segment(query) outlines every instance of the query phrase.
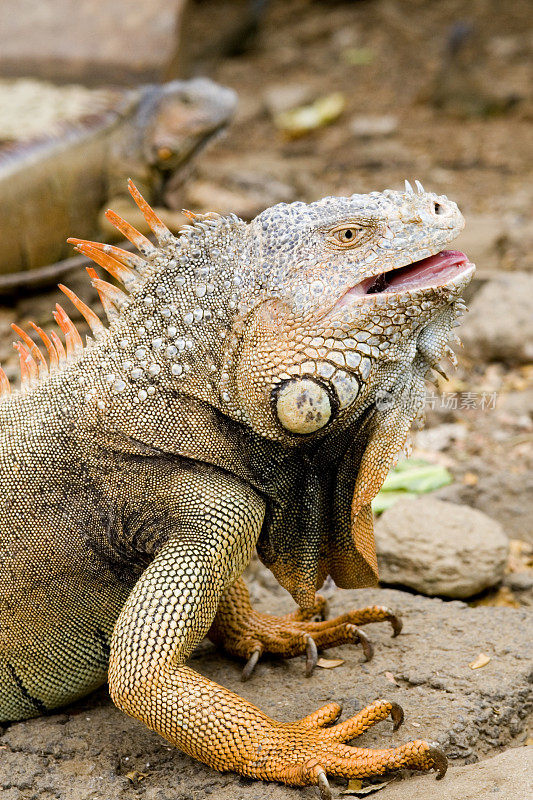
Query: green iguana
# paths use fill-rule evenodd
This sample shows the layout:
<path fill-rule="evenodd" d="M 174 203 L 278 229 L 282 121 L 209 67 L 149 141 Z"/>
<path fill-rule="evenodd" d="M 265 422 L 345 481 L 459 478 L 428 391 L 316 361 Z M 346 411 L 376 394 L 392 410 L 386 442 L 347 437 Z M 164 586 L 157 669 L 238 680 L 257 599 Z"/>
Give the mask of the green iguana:
<path fill-rule="evenodd" d="M 218 86 L 206 78 L 188 81 L 175 81 L 162 85 L 151 85 L 120 92 L 110 92 L 110 107 L 73 123 L 65 123 L 54 136 L 15 145 L 0 152 L 0 242 L 0 273 L 31 271 L 67 257 L 66 237 L 74 230 L 84 237 L 102 236 L 101 212 L 123 195 L 127 177 L 132 176 L 150 202 L 160 204 L 166 177 L 183 167 L 208 140 L 228 123 L 236 104 L 234 91 Z"/>
<path fill-rule="evenodd" d="M 334 702 L 295 723 L 282 724 L 186 665 L 187 658 L 205 635 L 246 660 L 245 678 L 263 653 L 306 654 L 310 674 L 319 649 L 359 640 L 368 656 L 370 647 L 358 625 L 388 619 L 397 633 L 401 623 L 388 608 L 377 606 L 351 611 L 336 619 L 316 621 L 325 604 L 315 593 L 329 573 L 340 588 L 374 585 L 377 575 L 370 505 L 424 400 L 424 376 L 448 350 L 449 332 L 464 309 L 460 295 L 475 270 L 462 252 L 441 250 L 463 229 L 463 219 L 454 202 L 424 191 L 417 181 L 417 190 L 379 192 L 273 206 L 247 224 L 235 216 L 189 215 L 192 224 L 174 238 L 131 184 L 129 189 L 160 242 L 157 247 L 118 216 L 108 212 L 120 231 L 138 247 L 140 257 L 108 245 L 70 240 L 126 286 L 125 292 L 90 272 L 110 321 L 109 328 L 67 288 L 63 288 L 93 329 L 86 345 L 60 305 L 54 314 L 67 342 L 32 325 L 47 349 L 50 363 L 27 333 L 18 327 L 22 390 L 11 393 L 3 375 L 0 408 L 0 719 L 20 720 L 69 703 L 108 680 L 113 702 L 186 752 L 216 769 L 294 785 L 318 784 L 323 798 L 331 797 L 326 776 L 365 777 L 402 767 L 446 771 L 445 754 L 422 740 L 383 750 L 360 749 L 343 744 L 389 714 L 397 727 L 404 716 L 397 704 L 380 699 L 351 718 L 333 725 L 342 709 Z M 255 613 L 241 575 L 255 549 L 301 609 L 282 618 Z"/>

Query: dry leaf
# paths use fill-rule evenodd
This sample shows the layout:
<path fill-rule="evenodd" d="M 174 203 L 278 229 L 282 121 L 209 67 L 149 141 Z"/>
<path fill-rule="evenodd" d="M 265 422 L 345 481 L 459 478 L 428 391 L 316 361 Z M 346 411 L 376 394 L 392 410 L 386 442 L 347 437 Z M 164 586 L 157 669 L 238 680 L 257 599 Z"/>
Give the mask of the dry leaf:
<path fill-rule="evenodd" d="M 363 783 L 362 780 L 354 779 L 350 779 L 348 783 L 348 785 L 347 789 L 350 790 L 359 790 L 363 787 Z"/>
<path fill-rule="evenodd" d="M 362 782 L 357 780 L 350 780 L 347 789 L 341 791 L 340 794 L 345 795 L 354 795 L 357 797 L 364 797 L 379 791 L 392 782 L 393 778 L 384 782 L 377 784 L 372 784 L 362 788 Z M 354 784 L 360 784 L 359 788 Z"/>
<path fill-rule="evenodd" d="M 134 770 L 126 773 L 125 777 L 133 783 L 137 783 L 141 781 L 145 778 L 148 777 L 148 773 L 144 773 Z"/>
<path fill-rule="evenodd" d="M 463 475 L 463 484 L 467 486 L 473 486 L 477 485 L 479 479 L 477 474 L 472 472 L 468 471 Z"/>
<path fill-rule="evenodd" d="M 385 675 L 386 679 L 392 684 L 396 686 L 400 685 L 397 681 L 392 673 L 386 670 Z"/>
<path fill-rule="evenodd" d="M 344 663 L 344 659 L 328 659 L 320 657 L 317 662 L 317 666 L 326 669 L 331 669 L 339 666 Z"/>
<path fill-rule="evenodd" d="M 469 664 L 470 669 L 477 669 L 482 667 L 486 665 L 491 661 L 490 657 L 483 653 L 480 653 L 474 661 Z"/>
<path fill-rule="evenodd" d="M 306 106 L 302 106 L 279 113 L 274 119 L 275 124 L 284 134 L 288 138 L 296 138 L 329 124 L 338 118 L 344 109 L 346 101 L 345 96 L 339 92 L 335 92 L 326 96 L 319 98 L 313 103 Z"/>

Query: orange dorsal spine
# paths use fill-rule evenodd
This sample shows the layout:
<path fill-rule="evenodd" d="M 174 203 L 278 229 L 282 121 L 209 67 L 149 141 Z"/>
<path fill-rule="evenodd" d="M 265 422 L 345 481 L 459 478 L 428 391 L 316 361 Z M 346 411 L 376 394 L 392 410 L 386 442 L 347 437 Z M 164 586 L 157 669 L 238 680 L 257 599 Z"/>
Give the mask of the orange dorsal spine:
<path fill-rule="evenodd" d="M 104 334 L 106 330 L 103 324 L 97 315 L 71 290 L 63 284 L 59 284 L 58 286 L 72 302 L 74 306 L 78 309 L 85 319 L 95 337 L 99 338 Z"/>
<path fill-rule="evenodd" d="M 128 188 L 131 195 L 146 221 L 155 235 L 158 241 L 162 246 L 166 246 L 176 239 L 168 228 L 157 215 L 138 190 L 132 180 L 128 179 Z"/>
<path fill-rule="evenodd" d="M 46 332 L 32 321 L 28 322 L 44 344 L 48 358 L 28 334 L 17 323 L 11 326 L 22 341 L 12 343 L 19 355 L 21 376 L 21 388 L 23 392 L 30 390 L 43 378 L 62 369 L 81 355 L 84 347 L 79 331 L 63 308 L 58 303 L 52 315 L 65 338 L 65 346 L 55 331 Z M 133 288 L 140 278 L 151 269 L 146 260 L 151 261 L 158 255 L 159 249 L 152 242 L 112 210 L 106 212 L 106 216 L 119 231 L 137 247 L 143 257 L 113 245 L 69 237 L 68 242 L 74 244 L 77 251 L 88 257 L 128 289 Z M 128 295 L 116 286 L 100 278 L 94 267 L 86 267 L 92 284 L 97 290 L 105 312 L 111 322 L 118 318 L 121 310 L 128 302 Z M 146 201 L 130 179 L 127 184 L 131 195 L 162 247 L 174 243 L 176 238 Z M 98 316 L 77 294 L 63 284 L 58 285 L 84 318 L 96 339 L 102 338 L 107 330 Z M 0 398 L 11 392 L 10 381 L 0 365 Z M 194 223 L 206 216 L 185 211 L 187 217 Z"/>

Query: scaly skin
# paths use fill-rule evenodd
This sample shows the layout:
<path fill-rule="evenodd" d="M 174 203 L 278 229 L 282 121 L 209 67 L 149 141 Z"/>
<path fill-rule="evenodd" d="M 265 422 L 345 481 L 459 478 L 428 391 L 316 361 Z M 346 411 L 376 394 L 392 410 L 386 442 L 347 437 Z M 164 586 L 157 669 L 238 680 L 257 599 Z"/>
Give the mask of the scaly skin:
<path fill-rule="evenodd" d="M 405 192 L 388 192 L 273 207 L 247 225 L 236 217 L 191 216 L 192 223 L 177 240 L 163 227 L 132 187 L 132 193 L 161 242 L 157 248 L 116 217 L 118 228 L 136 243 L 144 258 L 80 241 L 77 246 L 127 285 L 128 294 L 93 276 L 112 323 L 107 330 L 71 295 L 91 323 L 95 337 L 84 347 L 61 309 L 56 314 L 67 340 L 67 357 L 41 333 L 51 358 L 50 369 L 30 341 L 20 345 L 23 388 L 0 401 L 0 713 L 3 720 L 23 719 L 69 702 L 104 682 L 109 661 L 109 688 L 115 703 L 188 753 L 217 769 L 296 785 L 317 784 L 324 798 L 330 797 L 326 774 L 361 778 L 404 766 L 445 772 L 445 756 L 422 740 L 388 750 L 359 749 L 344 744 L 390 714 L 398 727 L 402 710 L 382 699 L 350 719 L 332 726 L 341 709 L 333 703 L 300 721 L 284 725 L 186 666 L 187 657 L 207 633 L 232 653 L 249 659 L 246 678 L 263 651 L 290 657 L 306 651 L 309 673 L 320 648 L 360 640 L 368 657 L 372 652 L 358 625 L 388 619 L 397 633 L 401 624 L 389 609 L 374 606 L 322 622 L 323 602 L 314 594 L 329 573 L 340 587 L 372 585 L 377 577 L 370 505 L 422 405 L 425 373 L 445 354 L 451 326 L 463 307 L 458 297 L 474 271 L 463 256 L 424 262 L 407 274 L 390 272 L 436 253 L 459 233 L 464 223 L 454 202 L 408 187 Z M 301 606 L 299 611 L 280 618 L 254 613 L 241 577 L 254 549 Z"/>

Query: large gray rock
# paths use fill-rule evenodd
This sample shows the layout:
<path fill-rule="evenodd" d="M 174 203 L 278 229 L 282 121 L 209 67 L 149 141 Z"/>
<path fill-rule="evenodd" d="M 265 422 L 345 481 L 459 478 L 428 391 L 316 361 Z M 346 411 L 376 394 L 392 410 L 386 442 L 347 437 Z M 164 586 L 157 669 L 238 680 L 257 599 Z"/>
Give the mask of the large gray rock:
<path fill-rule="evenodd" d="M 527 714 L 531 707 L 531 617 L 525 610 L 510 608 L 469 607 L 459 601 L 448 602 L 393 590 L 336 591 L 330 599 L 332 614 L 373 603 L 391 605 L 404 615 L 404 631 L 393 640 L 388 625 L 372 625 L 366 629 L 375 646 L 375 657 L 368 663 L 361 663 L 361 648 L 348 646 L 329 651 L 330 656 L 346 659 L 336 669 L 317 669 L 309 680 L 305 680 L 303 657 L 287 661 L 263 660 L 248 683 L 240 683 L 241 664 L 212 651 L 192 660 L 190 666 L 249 699 L 273 717 L 287 721 L 305 715 L 331 699 L 342 701 L 346 717 L 381 695 L 402 704 L 407 720 L 395 734 L 389 721 L 378 724 L 356 740 L 359 747 L 392 747 L 411 739 L 437 740 L 452 760 L 474 761 L 525 741 Z M 182 754 L 144 726 L 113 707 L 105 691 L 101 691 L 55 715 L 11 725 L 0 739 L 0 786 L 8 800 L 124 800 L 204 800 L 206 796 L 218 800 L 317 800 L 317 788 L 295 789 L 243 779 L 233 774 L 219 774 Z M 279 586 L 267 594 L 271 581 L 261 572 L 252 585 L 253 593 L 263 598 L 257 608 L 272 613 L 284 613 L 294 606 Z M 427 797 L 418 790 L 418 776 L 412 776 L 402 785 L 403 797 Z M 492 659 L 486 666 L 472 671 L 469 666 L 481 651 Z M 334 797 L 339 797 L 340 784 L 332 780 Z M 453 780 L 444 779 L 440 786 L 453 788 Z M 385 800 L 391 785 L 378 795 Z M 430 775 L 426 785 L 438 786 Z"/>
<path fill-rule="evenodd" d="M 172 62 L 176 59 L 181 18 L 186 0 L 149 0 L 139 3 L 128 0 L 45 0 L 18 0 L 16 7 L 10 2 L 0 2 L 0 76 L 32 76 L 61 82 L 102 83 L 135 83 L 139 81 L 160 81 L 168 78 Z"/>
<path fill-rule="evenodd" d="M 401 500 L 383 514 L 376 526 L 376 544 L 380 577 L 385 583 L 409 587 L 424 594 L 456 598 L 468 598 L 502 580 L 508 551 L 508 540 L 500 525 L 482 512 L 469 507 L 443 501 L 430 496 L 422 496 L 415 499 Z"/>
<path fill-rule="evenodd" d="M 470 306 L 470 312 L 466 317 L 460 329 L 460 336 L 465 347 L 465 353 L 476 360 L 490 361 L 499 360 L 509 363 L 527 363 L 533 361 L 533 274 L 524 272 L 513 271 L 501 274 L 498 278 L 486 282 L 475 295 Z"/>

